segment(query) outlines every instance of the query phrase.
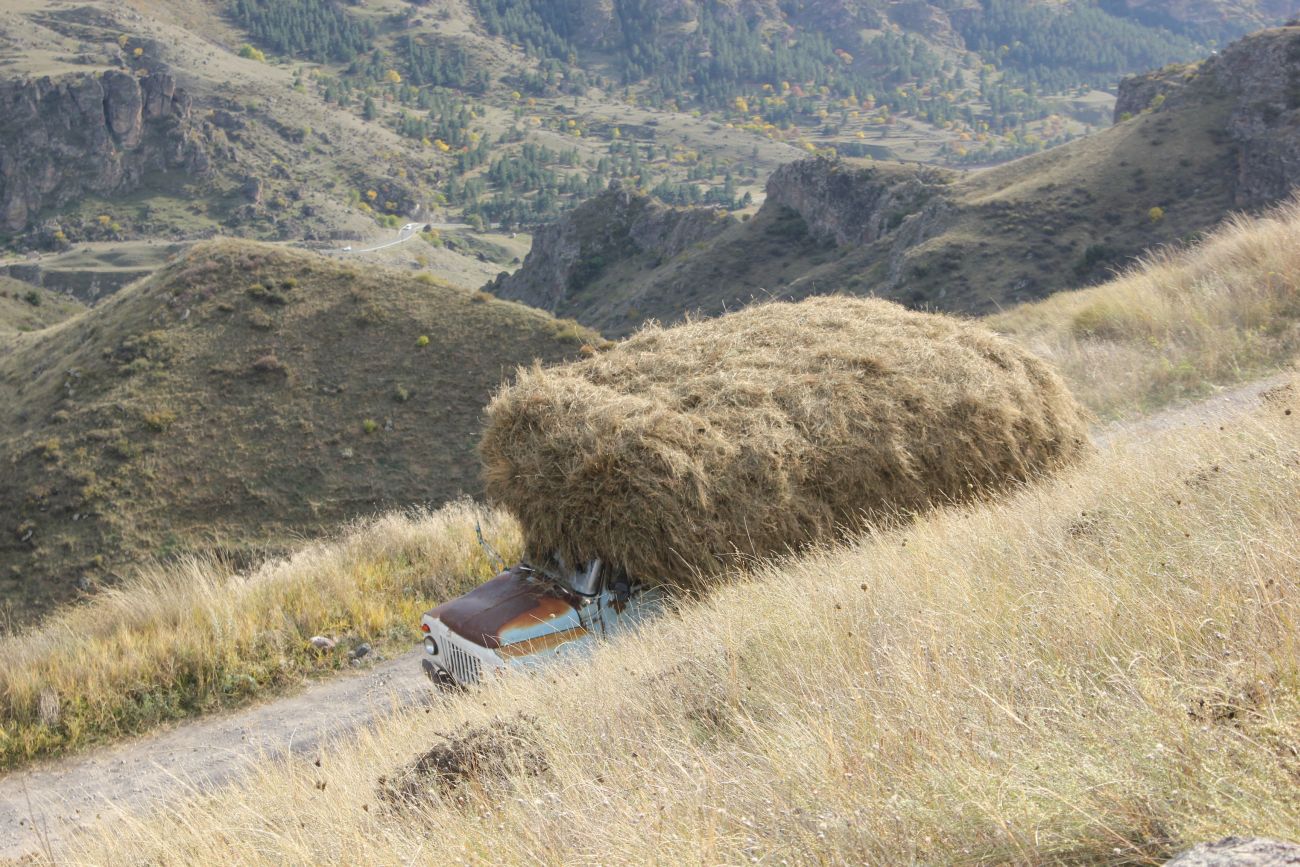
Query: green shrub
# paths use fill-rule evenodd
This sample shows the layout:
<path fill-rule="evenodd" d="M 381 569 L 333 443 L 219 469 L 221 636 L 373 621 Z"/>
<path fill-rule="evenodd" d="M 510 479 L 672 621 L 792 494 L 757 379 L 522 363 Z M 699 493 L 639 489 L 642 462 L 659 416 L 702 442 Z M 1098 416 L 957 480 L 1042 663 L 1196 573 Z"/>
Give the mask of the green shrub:
<path fill-rule="evenodd" d="M 428 346 L 430 342 L 429 336 L 425 335 L 420 335 L 417 339 L 416 343 L 417 347 L 423 348 Z"/>
<path fill-rule="evenodd" d="M 62 457 L 61 444 L 60 438 L 52 437 L 37 443 L 36 448 L 43 460 L 53 463 L 60 461 Z"/>
<path fill-rule="evenodd" d="M 379 428 L 379 424 L 373 419 L 367 418 L 362 423 L 362 430 L 367 435 L 375 433 Z"/>
<path fill-rule="evenodd" d="M 1076 337 L 1117 340 L 1148 335 L 1154 330 L 1155 323 L 1149 314 L 1135 305 L 1125 305 L 1109 299 L 1099 299 L 1078 310 L 1070 321 L 1070 328 Z"/>
<path fill-rule="evenodd" d="M 177 417 L 175 413 L 168 409 L 161 409 L 144 414 L 143 419 L 146 426 L 151 430 L 155 432 L 164 432 L 176 421 Z"/>

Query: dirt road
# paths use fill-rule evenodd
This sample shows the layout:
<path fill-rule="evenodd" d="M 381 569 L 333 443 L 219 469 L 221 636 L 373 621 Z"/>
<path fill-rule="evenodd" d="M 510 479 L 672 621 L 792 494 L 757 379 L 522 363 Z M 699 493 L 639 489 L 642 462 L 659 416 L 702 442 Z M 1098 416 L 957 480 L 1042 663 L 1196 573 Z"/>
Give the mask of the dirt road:
<path fill-rule="evenodd" d="M 354 732 L 398 707 L 416 703 L 432 695 L 432 687 L 420 672 L 418 650 L 359 672 L 311 683 L 295 695 L 231 713 L 192 721 L 132 741 L 0 777 L 0 860 L 16 859 L 33 852 L 45 851 L 57 854 L 62 840 L 109 809 L 132 809 L 182 796 L 187 791 L 215 786 L 239 776 L 265 757 L 286 754 L 313 755 L 322 742 Z"/>
<path fill-rule="evenodd" d="M 432 695 L 432 688 L 419 673 L 418 650 L 359 673 L 311 683 L 297 694 L 229 714 L 196 720 L 150 736 L 0 777 L 0 860 L 43 850 L 57 852 L 61 841 L 108 808 L 135 809 L 181 797 L 193 789 L 211 787 L 236 778 L 267 756 L 289 753 L 310 756 L 323 741 L 349 736 L 396 707 L 412 704 Z M 1207 400 L 1131 422 L 1110 425 L 1095 431 L 1095 439 L 1104 446 L 1122 435 L 1141 435 L 1190 426 L 1213 424 L 1259 402 L 1262 393 L 1290 379 L 1286 374 L 1225 391 Z"/>

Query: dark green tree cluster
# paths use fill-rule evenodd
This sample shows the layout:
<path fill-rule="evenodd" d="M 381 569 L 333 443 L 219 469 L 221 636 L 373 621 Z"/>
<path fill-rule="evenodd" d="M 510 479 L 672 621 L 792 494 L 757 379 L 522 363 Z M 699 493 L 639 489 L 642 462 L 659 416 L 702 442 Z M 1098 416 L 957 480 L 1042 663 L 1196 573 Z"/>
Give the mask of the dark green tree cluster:
<path fill-rule="evenodd" d="M 502 36 L 524 47 L 527 52 L 535 56 L 563 59 L 571 58 L 575 53 L 570 38 L 574 27 L 567 5 L 553 0 L 471 0 L 489 34 Z"/>
<path fill-rule="evenodd" d="M 424 115 L 403 110 L 399 115 L 396 128 L 399 133 L 418 140 L 440 141 L 457 150 L 471 146 L 470 129 L 473 112 L 469 103 L 459 98 L 457 92 L 438 89 L 419 89 L 413 101 L 419 108 L 428 110 Z"/>
<path fill-rule="evenodd" d="M 361 53 L 370 50 L 374 33 L 373 27 L 358 20 L 333 0 L 233 0 L 229 8 L 234 21 L 249 33 L 253 40 L 279 54 L 322 62 L 350 62 Z"/>
<path fill-rule="evenodd" d="M 1058 92 L 1077 86 L 1113 86 L 1118 77 L 1131 72 L 1160 67 L 1172 61 L 1187 60 L 1203 55 L 1207 49 L 1189 38 L 1112 15 L 1088 2 L 1059 6 L 1031 3 L 1026 0 L 982 0 L 983 15 L 963 17 L 960 31 L 969 49 L 977 51 L 1019 83 L 1030 84 L 1043 92 Z"/>
<path fill-rule="evenodd" d="M 487 82 L 486 71 L 474 69 L 465 50 L 456 44 L 440 44 L 417 39 L 410 35 L 404 35 L 397 40 L 396 53 L 403 61 L 407 79 L 412 85 L 447 87 L 474 90 L 481 93 L 486 89 Z"/>

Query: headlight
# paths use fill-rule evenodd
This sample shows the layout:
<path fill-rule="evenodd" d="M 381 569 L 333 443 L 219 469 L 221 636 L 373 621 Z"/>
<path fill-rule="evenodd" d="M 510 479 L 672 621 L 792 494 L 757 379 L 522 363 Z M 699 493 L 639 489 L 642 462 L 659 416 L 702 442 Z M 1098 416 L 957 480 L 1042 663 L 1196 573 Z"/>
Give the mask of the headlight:
<path fill-rule="evenodd" d="M 431 637 L 426 637 L 423 642 L 426 653 L 430 655 L 438 655 L 438 648 L 435 640 Z"/>

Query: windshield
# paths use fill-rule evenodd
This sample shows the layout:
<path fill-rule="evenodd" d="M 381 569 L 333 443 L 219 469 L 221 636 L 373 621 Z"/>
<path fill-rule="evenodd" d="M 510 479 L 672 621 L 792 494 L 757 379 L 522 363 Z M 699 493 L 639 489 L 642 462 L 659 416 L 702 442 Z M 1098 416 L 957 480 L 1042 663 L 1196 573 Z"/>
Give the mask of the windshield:
<path fill-rule="evenodd" d="M 563 558 L 557 555 L 551 555 L 543 568 L 535 570 L 548 579 L 571 591 L 584 596 L 596 596 L 601 590 L 602 567 L 600 559 L 589 560 L 585 565 L 575 568 L 568 567 Z"/>
<path fill-rule="evenodd" d="M 601 562 L 598 558 L 589 562 L 585 570 L 575 570 L 567 574 L 565 583 L 576 593 L 586 596 L 594 596 L 600 591 Z"/>

